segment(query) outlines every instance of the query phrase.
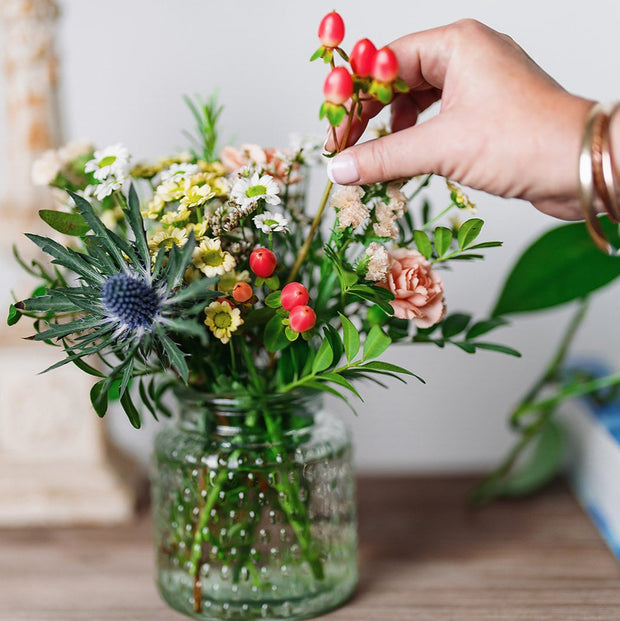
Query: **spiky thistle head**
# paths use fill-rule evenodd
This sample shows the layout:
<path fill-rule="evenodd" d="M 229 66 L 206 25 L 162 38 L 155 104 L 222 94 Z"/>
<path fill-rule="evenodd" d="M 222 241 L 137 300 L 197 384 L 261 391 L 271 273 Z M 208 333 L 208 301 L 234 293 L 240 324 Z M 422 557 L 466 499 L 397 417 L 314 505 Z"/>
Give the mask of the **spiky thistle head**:
<path fill-rule="evenodd" d="M 202 278 L 188 285 L 184 281 L 184 273 L 192 261 L 195 242 L 192 234 L 182 249 L 174 244 L 169 250 L 162 248 L 152 264 L 137 194 L 131 186 L 124 211 L 126 222 L 133 235 L 133 240 L 119 236 L 105 226 L 88 201 L 72 193 L 80 221 L 80 228 L 89 232 L 82 239 L 87 252 L 78 252 L 51 239 L 36 235 L 27 236 L 54 259 L 54 263 L 65 268 L 77 278 L 77 284 L 48 289 L 45 295 L 28 299 L 14 305 L 20 313 L 48 322 L 49 327 L 33 336 L 34 340 L 59 340 L 63 345 L 68 356 L 47 370 L 72 362 L 102 379 L 91 391 L 91 400 L 98 414 L 102 416 L 107 410 L 108 392 L 116 380 L 120 380 L 121 403 L 134 426 L 140 426 L 140 417 L 126 390 L 132 377 L 172 368 L 187 382 L 189 371 L 184 355 L 172 335 L 197 338 L 206 343 L 206 330 L 196 318 L 217 294 L 213 289 L 214 279 Z M 105 364 L 110 353 L 119 363 L 104 374 L 87 364 L 82 358 L 106 353 Z M 153 365 L 153 356 L 161 359 L 161 364 Z M 71 214 L 71 225 L 76 226 L 75 214 Z"/>

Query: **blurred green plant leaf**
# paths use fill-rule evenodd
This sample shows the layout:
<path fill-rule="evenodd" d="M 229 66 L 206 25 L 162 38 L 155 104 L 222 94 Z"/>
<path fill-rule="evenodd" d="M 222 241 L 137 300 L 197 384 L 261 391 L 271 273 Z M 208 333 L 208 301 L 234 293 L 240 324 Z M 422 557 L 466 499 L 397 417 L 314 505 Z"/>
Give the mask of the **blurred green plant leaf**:
<path fill-rule="evenodd" d="M 550 230 L 532 244 L 522 255 L 513 268 L 504 284 L 501 293 L 492 313 L 493 316 L 533 311 L 553 307 L 584 297 L 593 291 L 608 284 L 620 275 L 620 257 L 615 257 L 604 254 L 592 242 L 584 223 L 571 223 Z M 619 241 L 617 227 L 603 217 L 600 222 L 612 244 L 617 245 Z"/>

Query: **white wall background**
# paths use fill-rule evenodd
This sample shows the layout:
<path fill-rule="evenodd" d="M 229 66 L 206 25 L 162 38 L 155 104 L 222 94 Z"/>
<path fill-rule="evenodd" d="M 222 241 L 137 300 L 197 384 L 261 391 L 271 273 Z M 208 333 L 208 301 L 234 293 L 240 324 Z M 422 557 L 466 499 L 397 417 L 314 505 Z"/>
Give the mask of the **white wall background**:
<path fill-rule="evenodd" d="M 616 0 L 594 0 L 584 3 L 496 0 L 386 0 L 372 3 L 355 0 L 299 2 L 276 0 L 266 3 L 239 1 L 223 3 L 194 0 L 63 0 L 60 43 L 65 139 L 88 138 L 101 146 L 122 140 L 137 157 L 157 157 L 184 146 L 181 130 L 193 125 L 181 99 L 181 94 L 207 94 L 218 87 L 226 110 L 222 118 L 222 138 L 267 145 L 285 145 L 290 132 L 322 134 L 326 131 L 317 120 L 324 66 L 307 60 L 317 46 L 316 29 L 323 14 L 335 8 L 343 15 L 347 25 L 346 48 L 365 35 L 382 45 L 403 34 L 471 16 L 511 35 L 531 56 L 569 90 L 595 99 L 610 100 L 620 98 L 620 42 L 617 36 L 620 6 Z M 493 465 L 512 441 L 504 423 L 510 408 L 545 365 L 571 312 L 566 309 L 521 319 L 496 337 L 524 352 L 521 360 L 487 352 L 472 357 L 457 350 L 438 350 L 428 346 L 403 347 L 389 354 L 392 361 L 407 365 L 427 379 L 427 386 L 393 384 L 387 392 L 369 385 L 357 419 L 335 404 L 350 421 L 356 435 L 358 464 L 364 470 L 467 470 Z M 449 310 L 468 309 L 481 316 L 488 312 L 511 263 L 528 242 L 554 222 L 520 201 L 505 201 L 476 192 L 480 215 L 487 220 L 486 238 L 505 240 L 504 248 L 489 252 L 485 263 L 465 264 L 445 277 Z M 617 286 L 597 297 L 575 347 L 580 353 L 600 355 L 620 364 L 618 318 L 619 290 Z M 115 413 L 114 427 L 130 445 L 144 448 L 148 434 L 133 432 L 120 413 Z M 438 186 L 434 193 L 443 203 L 443 190 Z"/>

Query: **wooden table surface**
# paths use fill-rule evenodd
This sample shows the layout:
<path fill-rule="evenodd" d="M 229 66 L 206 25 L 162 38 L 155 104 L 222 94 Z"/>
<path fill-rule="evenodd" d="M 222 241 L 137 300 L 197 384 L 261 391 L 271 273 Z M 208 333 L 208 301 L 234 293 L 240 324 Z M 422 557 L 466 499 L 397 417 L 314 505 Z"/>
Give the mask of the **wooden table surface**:
<path fill-rule="evenodd" d="M 589 620 L 620 621 L 620 568 L 564 485 L 560 483 L 533 499 L 497 503 L 479 511 L 465 509 L 464 500 L 471 478 L 366 477 L 359 480 L 361 581 L 351 602 L 320 619 L 347 621 L 407 620 L 418 621 Z M 0 530 L 0 619 L 4 621 L 180 621 L 187 618 L 169 610 L 160 600 L 154 587 L 150 519 L 144 514 L 131 524 L 112 528 L 63 528 L 28 530 Z"/>

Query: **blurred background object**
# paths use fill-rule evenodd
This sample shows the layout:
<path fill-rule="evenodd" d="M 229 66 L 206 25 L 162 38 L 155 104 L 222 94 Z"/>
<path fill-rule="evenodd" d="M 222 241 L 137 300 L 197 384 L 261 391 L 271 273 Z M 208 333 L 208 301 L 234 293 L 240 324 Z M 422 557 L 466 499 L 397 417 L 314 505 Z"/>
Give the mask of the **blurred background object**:
<path fill-rule="evenodd" d="M 34 351 L 30 344 L 19 340 L 19 333 L 12 329 L 10 335 L 3 319 L 0 331 L 0 526 L 19 526 L 86 523 L 93 524 L 117 523 L 134 515 L 136 471 L 123 455 L 110 456 L 115 450 L 108 444 L 104 425 L 92 415 L 88 396 L 91 383 L 76 367 L 66 367 L 50 375 L 36 375 L 59 360 L 59 354 L 53 351 Z M 39 232 L 42 228 L 36 211 L 52 202 L 48 188 L 35 187 L 31 180 L 32 165 L 37 157 L 61 143 L 61 127 L 58 102 L 58 62 L 55 45 L 59 8 L 53 0 L 3 0 L 0 7 L 2 21 L 3 83 L 5 123 L 0 146 L 3 156 L 3 182 L 0 197 L 0 299 L 3 308 L 9 307 L 11 289 L 25 294 L 32 287 L 18 271 L 12 248 L 15 243 L 17 251 L 27 262 L 35 256 L 34 249 L 23 236 L 24 231 Z M 20 335 L 25 336 L 32 327 L 24 325 Z"/>

